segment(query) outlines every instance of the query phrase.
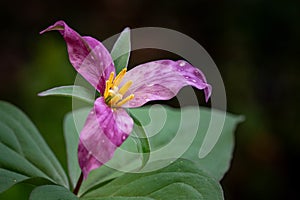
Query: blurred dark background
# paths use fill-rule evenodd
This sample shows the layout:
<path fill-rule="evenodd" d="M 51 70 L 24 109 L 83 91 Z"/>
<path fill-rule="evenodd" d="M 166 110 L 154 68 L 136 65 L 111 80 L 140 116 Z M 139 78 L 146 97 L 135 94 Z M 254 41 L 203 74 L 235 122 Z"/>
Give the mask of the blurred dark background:
<path fill-rule="evenodd" d="M 152 26 L 170 28 L 181 32 L 193 38 L 203 46 L 215 61 L 223 77 L 227 93 L 229 112 L 245 115 L 246 121 L 239 126 L 236 133 L 236 146 L 231 169 L 222 181 L 226 199 L 294 199 L 298 196 L 299 160 L 300 131 L 298 127 L 296 114 L 300 111 L 299 106 L 300 99 L 299 90 L 300 61 L 299 57 L 300 35 L 300 1 L 258 0 L 237 1 L 206 0 L 140 1 L 104 0 L 79 2 L 73 1 L 46 1 L 30 0 L 17 2 L 4 0 L 0 2 L 1 15 L 0 48 L 0 99 L 11 102 L 25 111 L 37 126 L 52 149 L 66 168 L 62 123 L 64 115 L 71 110 L 71 99 L 57 97 L 38 98 L 36 93 L 55 86 L 72 84 L 76 75 L 68 61 L 65 43 L 57 33 L 53 33 L 40 36 L 39 32 L 56 21 L 62 19 L 81 34 L 94 36 L 101 41 L 121 31 L 126 26 L 133 28 Z M 18 185 L 0 195 L 0 199 L 27 199 L 31 187 L 27 185 Z M 149 58 L 146 53 L 134 54 L 130 62 L 132 66 L 148 58 L 157 59 L 163 55 L 152 52 Z"/>

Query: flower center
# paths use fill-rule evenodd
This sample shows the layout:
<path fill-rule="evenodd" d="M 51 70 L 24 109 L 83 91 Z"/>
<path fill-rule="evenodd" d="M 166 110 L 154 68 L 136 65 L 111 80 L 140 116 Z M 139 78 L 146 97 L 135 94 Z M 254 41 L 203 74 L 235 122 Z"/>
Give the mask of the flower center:
<path fill-rule="evenodd" d="M 134 94 L 130 94 L 130 95 L 123 99 L 124 94 L 128 91 L 129 87 L 132 85 L 132 81 L 131 80 L 127 82 L 119 89 L 119 87 L 118 87 L 125 75 L 127 70 L 125 67 L 114 79 L 114 72 L 111 72 L 109 78 L 106 82 L 106 87 L 103 95 L 105 99 L 106 104 L 110 106 L 111 107 L 119 107 L 126 103 L 134 98 Z"/>

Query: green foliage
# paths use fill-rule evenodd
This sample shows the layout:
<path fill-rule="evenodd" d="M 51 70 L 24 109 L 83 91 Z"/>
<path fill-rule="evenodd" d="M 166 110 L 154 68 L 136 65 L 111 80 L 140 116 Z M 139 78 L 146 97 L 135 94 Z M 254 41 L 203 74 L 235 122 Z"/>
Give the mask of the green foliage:
<path fill-rule="evenodd" d="M 212 199 L 216 200 L 223 199 L 223 195 L 221 187 L 217 181 L 212 178 L 203 171 L 199 170 L 197 166 L 191 161 L 181 159 L 167 167 L 160 170 L 148 173 L 129 173 L 115 179 L 109 183 L 86 194 L 80 199 L 86 200 L 119 199 L 123 200 L 128 199 L 162 199 L 166 200 L 177 199 Z"/>
<path fill-rule="evenodd" d="M 32 192 L 30 196 L 29 200 L 42 200 L 40 199 L 47 200 L 79 200 L 77 196 L 76 196 L 71 192 L 67 189 L 61 186 L 55 185 L 43 185 L 45 186 L 40 186 L 35 188 Z"/>
<path fill-rule="evenodd" d="M 209 109 L 202 107 L 186 107 L 181 109 L 174 109 L 167 106 L 155 106 L 151 107 L 144 107 L 135 109 L 131 109 L 131 113 L 135 115 L 145 127 L 147 127 L 146 132 L 150 141 L 150 146 L 153 152 L 161 151 L 161 155 L 167 154 L 170 158 L 178 156 L 187 159 L 194 161 L 200 169 L 202 169 L 218 180 L 221 180 L 228 169 L 230 164 L 234 143 L 234 139 L 233 134 L 237 124 L 241 121 L 241 117 L 219 111 Z M 205 158 L 198 158 L 200 148 L 203 144 L 203 140 L 208 129 L 208 127 L 211 121 L 212 112 L 218 117 L 225 117 L 224 125 L 220 137 L 210 153 Z M 162 115 L 162 112 L 166 112 L 166 120 L 163 125 L 163 127 L 156 134 L 152 132 L 159 124 L 150 121 L 157 117 L 156 115 L 151 118 L 149 114 L 155 114 Z M 191 130 L 193 126 L 197 129 L 197 133 L 193 137 Z M 195 121 L 198 112 L 200 112 L 199 121 Z M 160 157 L 159 152 L 155 157 Z"/>
<path fill-rule="evenodd" d="M 121 147 L 116 151 L 113 159 L 99 169 L 92 171 L 88 178 L 84 182 L 79 192 L 83 199 L 130 199 L 134 197 L 141 199 L 156 199 L 160 198 L 167 199 L 223 199 L 222 190 L 218 182 L 228 169 L 230 162 L 233 146 L 233 134 L 236 124 L 240 121 L 239 117 L 227 114 L 223 130 L 221 136 L 211 152 L 205 158 L 199 158 L 198 154 L 211 118 L 211 110 L 204 108 L 200 108 L 200 118 L 198 131 L 185 152 L 181 152 L 180 160 L 164 159 L 163 154 L 159 157 L 164 160 L 151 160 L 150 147 L 154 152 L 170 143 L 179 134 L 178 130 L 189 135 L 191 124 L 181 122 L 183 116 L 194 116 L 195 111 L 199 111 L 199 107 L 188 107 L 180 109 L 175 109 L 165 106 L 146 107 L 129 110 L 135 121 L 135 126 L 144 125 L 142 135 L 134 135 L 128 138 Z M 16 183 L 28 180 L 33 177 L 40 177 L 49 181 L 33 181 L 36 185 L 51 184 L 57 184 L 62 186 L 49 185 L 37 187 L 31 194 L 31 199 L 37 199 L 48 193 L 47 198 L 52 199 L 65 195 L 66 199 L 77 199 L 68 189 L 68 181 L 60 165 L 51 151 L 43 140 L 34 126 L 22 112 L 8 103 L 0 102 L 0 109 L 0 149 L 2 153 L 0 160 L 0 173 L 2 178 L 0 182 L 0 192 L 4 191 Z M 88 114 L 90 108 L 85 108 L 69 114 L 65 117 L 64 130 L 66 142 L 69 172 L 72 188 L 74 188 L 80 173 L 77 157 L 78 135 Z M 160 112 L 161 108 L 166 114 L 166 120 L 161 130 L 153 136 L 149 124 L 151 120 L 151 113 Z M 181 148 L 179 144 L 186 145 L 183 138 L 179 138 L 180 142 L 175 146 L 168 146 L 168 152 L 174 152 Z M 110 166 L 120 166 L 139 171 L 141 173 L 126 173 Z M 132 157 L 127 154 L 122 154 L 122 150 L 142 154 Z M 135 141 L 147 136 L 149 140 L 141 142 L 139 147 Z M 217 115 L 224 115 L 227 113 L 217 111 Z M 142 161 L 145 154 L 148 162 Z M 158 168 L 164 162 L 168 164 Z M 151 171 L 147 169 L 157 169 Z"/>
<path fill-rule="evenodd" d="M 202 169 L 210 173 L 210 175 L 217 179 L 217 180 L 221 180 L 229 168 L 231 163 L 232 155 L 234 148 L 234 133 L 237 126 L 242 120 L 243 122 L 243 117 L 220 111 L 201 107 L 200 112 L 201 114 L 199 124 L 199 131 L 188 150 L 186 151 L 182 157 L 194 161 L 200 169 Z M 199 149 L 200 145 L 203 145 L 203 135 L 200 133 L 205 133 L 208 129 L 208 128 L 212 114 L 213 116 L 219 118 L 225 117 L 225 120 L 220 137 L 219 137 L 217 142 L 209 154 L 202 158 L 200 157 L 199 153 Z"/>
<path fill-rule="evenodd" d="M 23 112 L 12 105 L 8 103 L 0 101 L 0 150 L 1 154 L 0 161 L 0 173 L 1 177 L 0 186 L 0 193 L 17 183 L 34 177 L 40 177 L 48 180 L 52 182 L 63 186 L 68 187 L 68 182 L 67 177 L 60 164 L 41 136 L 36 128 Z"/>
<path fill-rule="evenodd" d="M 87 196 L 97 188 L 109 187 L 105 185 L 116 178 L 129 175 L 112 167 L 118 166 L 123 169 L 127 166 L 131 169 L 139 169 L 143 170 L 142 167 L 147 164 L 146 170 L 160 166 L 162 162 L 167 162 L 166 167 L 171 160 L 163 160 L 141 164 L 140 157 L 133 157 L 129 154 L 123 154 L 120 149 L 127 150 L 131 152 L 140 152 L 144 156 L 151 156 L 150 147 L 153 151 L 157 151 L 171 142 L 175 138 L 178 133 L 179 128 L 179 124 L 182 124 L 180 129 L 182 136 L 186 137 L 186 134 L 190 134 L 191 124 L 194 120 L 188 120 L 190 123 L 181 123 L 182 116 L 189 116 L 193 118 L 196 112 L 200 112 L 200 120 L 196 126 L 199 126 L 197 134 L 193 137 L 191 142 L 185 151 L 181 152 L 180 156 L 185 159 L 192 161 L 195 168 L 208 174 L 213 179 L 220 180 L 228 169 L 232 155 L 233 145 L 233 134 L 237 123 L 241 121 L 240 117 L 229 114 L 219 111 L 214 111 L 214 115 L 225 116 L 224 126 L 220 137 L 213 149 L 205 158 L 198 158 L 199 150 L 203 142 L 204 137 L 211 119 L 212 111 L 206 108 L 190 107 L 179 109 L 174 109 L 167 106 L 155 106 L 153 107 L 148 106 L 130 110 L 131 115 L 137 120 L 135 126 L 142 127 L 139 125 L 144 125 L 143 132 L 144 135 L 140 138 L 135 135 L 131 135 L 120 148 L 115 153 L 113 159 L 105 165 L 96 170 L 92 171 L 89 177 L 83 184 L 79 192 L 80 196 Z M 77 156 L 76 152 L 78 143 L 78 135 L 83 126 L 83 123 L 90 109 L 89 108 L 76 111 L 67 115 L 65 119 L 65 131 L 70 131 L 66 133 L 67 148 L 70 141 L 73 141 L 72 149 L 67 150 L 73 155 L 68 154 L 69 162 L 73 163 L 73 167 L 77 168 L 77 173 L 73 180 L 77 180 L 80 174 L 78 169 Z M 151 127 L 149 129 L 149 122 L 151 122 L 150 113 L 160 112 L 162 108 L 166 114 L 166 121 L 162 129 L 156 135 L 152 136 Z M 134 142 L 138 139 L 143 139 L 147 136 L 149 138 L 148 147 L 135 150 L 133 147 L 138 145 Z M 179 143 L 174 146 L 168 146 L 167 152 L 175 152 L 182 148 L 180 145 L 186 145 L 183 138 L 178 137 Z M 67 138 L 74 138 L 69 141 Z"/>
<path fill-rule="evenodd" d="M 91 91 L 81 86 L 71 85 L 69 86 L 62 86 L 53 88 L 39 93 L 39 96 L 54 96 L 52 95 L 61 96 L 68 96 L 76 98 L 80 100 L 88 103 L 93 104 L 94 100 L 94 96 Z"/>

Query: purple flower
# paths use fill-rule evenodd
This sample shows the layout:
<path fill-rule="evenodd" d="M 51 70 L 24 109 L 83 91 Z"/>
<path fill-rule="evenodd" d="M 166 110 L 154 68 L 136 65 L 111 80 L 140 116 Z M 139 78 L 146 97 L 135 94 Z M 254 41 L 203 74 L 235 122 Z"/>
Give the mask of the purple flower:
<path fill-rule="evenodd" d="M 83 128 L 80 134 L 80 139 L 78 149 L 78 155 L 79 163 L 85 179 L 91 171 L 99 167 L 111 159 L 116 149 L 124 142 L 131 132 L 133 127 L 133 121 L 124 108 L 132 108 L 139 107 L 152 100 L 168 100 L 175 96 L 182 87 L 189 85 L 204 90 L 206 101 L 209 99 L 211 92 L 211 86 L 206 83 L 206 79 L 202 72 L 185 61 L 160 60 L 146 63 L 138 66 L 127 72 L 125 67 L 117 76 L 115 73 L 115 69 L 113 61 L 110 54 L 103 44 L 91 37 L 87 36 L 81 36 L 62 21 L 60 20 L 40 33 L 54 30 L 58 30 L 62 35 L 66 43 L 70 61 L 74 68 L 102 95 L 95 100 L 93 109 L 90 112 Z"/>

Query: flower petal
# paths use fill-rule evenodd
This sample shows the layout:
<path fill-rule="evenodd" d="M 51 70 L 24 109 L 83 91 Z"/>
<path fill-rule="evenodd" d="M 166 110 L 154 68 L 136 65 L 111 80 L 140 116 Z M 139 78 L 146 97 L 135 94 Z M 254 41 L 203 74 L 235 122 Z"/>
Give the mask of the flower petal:
<path fill-rule="evenodd" d="M 69 59 L 71 63 L 78 72 L 80 74 L 92 85 L 99 91 L 103 93 L 105 86 L 105 82 L 109 76 L 111 71 L 115 71 L 112 59 L 109 53 L 102 43 L 91 37 L 87 36 L 81 37 L 77 32 L 72 29 L 63 21 L 58 21 L 53 25 L 42 31 L 41 34 L 48 31 L 57 30 L 61 33 L 65 40 L 68 49 Z"/>
<path fill-rule="evenodd" d="M 120 108 L 121 109 L 114 110 L 107 106 L 102 96 L 95 101 L 94 109 L 90 113 L 87 119 L 83 129 L 80 134 L 80 138 L 78 150 L 78 156 L 79 164 L 81 168 L 85 179 L 90 171 L 99 167 L 111 159 L 117 147 L 119 147 L 127 138 L 132 130 L 133 126 L 133 120 L 127 113 L 124 109 Z"/>
<path fill-rule="evenodd" d="M 124 105 L 123 107 L 137 107 L 141 106 L 147 102 L 153 100 L 166 100 L 170 99 L 176 95 L 181 88 L 187 85 L 191 85 L 201 90 L 204 89 L 205 96 L 207 102 L 211 94 L 211 86 L 207 83 L 204 75 L 198 68 L 194 67 L 186 61 L 159 60 L 142 64 L 138 66 L 127 72 L 121 84 L 122 85 L 131 79 L 134 82 L 127 92 L 126 95 L 134 94 L 134 98 Z"/>

